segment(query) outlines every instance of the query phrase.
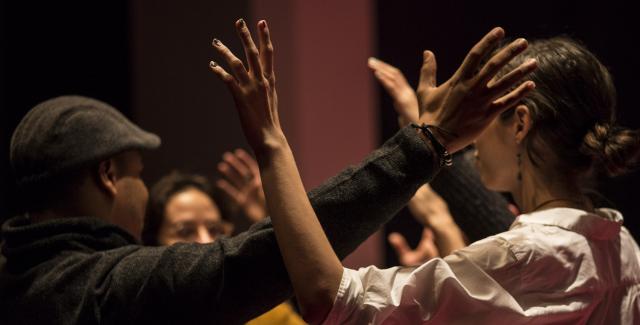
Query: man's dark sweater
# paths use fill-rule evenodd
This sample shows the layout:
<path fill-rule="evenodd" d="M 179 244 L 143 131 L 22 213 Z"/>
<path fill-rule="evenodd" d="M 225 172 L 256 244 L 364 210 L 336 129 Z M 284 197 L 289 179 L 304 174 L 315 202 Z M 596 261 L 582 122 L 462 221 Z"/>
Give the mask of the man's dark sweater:
<path fill-rule="evenodd" d="M 231 324 L 244 322 L 270 309 L 290 296 L 292 291 L 280 254 L 270 220 L 262 221 L 234 238 L 221 239 L 211 244 L 178 244 L 167 247 L 145 247 L 138 245 L 131 236 L 119 228 L 92 217 L 68 218 L 32 224 L 27 217 L 21 216 L 9 220 L 2 229 L 5 240 L 0 259 L 0 318 L 3 324 L 78 324 L 173 323 L 195 324 L 208 323 Z M 358 166 L 346 169 L 308 195 L 324 229 L 338 256 L 343 258 L 402 208 L 420 186 L 431 179 L 438 169 L 434 155 L 412 128 L 405 128 L 371 154 Z"/>

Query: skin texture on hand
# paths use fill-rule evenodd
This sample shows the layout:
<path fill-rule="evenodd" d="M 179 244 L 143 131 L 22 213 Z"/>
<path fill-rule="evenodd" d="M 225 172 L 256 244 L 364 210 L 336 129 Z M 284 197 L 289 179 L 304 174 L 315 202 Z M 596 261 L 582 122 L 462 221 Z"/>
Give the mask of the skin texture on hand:
<path fill-rule="evenodd" d="M 420 265 L 433 258 L 440 256 L 440 254 L 434 240 L 434 235 L 432 230 L 426 227 L 423 230 L 420 242 L 415 249 L 411 249 L 404 236 L 396 232 L 389 234 L 388 241 L 397 254 L 400 264 L 404 266 L 415 266 Z"/>
<path fill-rule="evenodd" d="M 400 233 L 393 233 L 389 235 L 388 240 L 398 256 L 400 263 L 405 266 L 413 266 L 422 264 L 432 258 L 440 256 L 446 256 L 457 250 L 466 246 L 463 234 L 454 221 L 448 209 L 446 202 L 426 184 L 419 188 L 413 198 L 409 202 L 408 207 L 412 215 L 418 222 L 424 226 L 422 236 L 420 241 L 415 249 L 411 249 L 406 240 Z"/>
<path fill-rule="evenodd" d="M 499 27 L 494 29 L 472 48 L 459 68 L 450 79 L 436 87 L 436 62 L 434 54 L 428 50 L 424 52 L 423 61 L 417 93 L 420 111 L 419 123 L 433 123 L 447 132 L 433 130 L 434 134 L 451 154 L 470 144 L 491 122 L 499 114 L 519 102 L 536 85 L 531 81 L 526 81 L 512 91 L 508 90 L 517 85 L 525 76 L 536 68 L 536 60 L 529 60 L 497 80 L 493 80 L 498 71 L 512 59 L 526 49 L 528 43 L 523 39 L 517 39 L 492 57 L 483 66 L 480 61 L 493 50 L 504 36 L 504 31 Z"/>
<path fill-rule="evenodd" d="M 455 223 L 446 203 L 429 185 L 423 185 L 409 202 L 408 207 L 414 218 L 424 226 L 433 229 L 435 243 L 442 256 L 447 256 L 456 250 L 466 246 L 463 234 L 459 227 Z"/>
<path fill-rule="evenodd" d="M 261 220 L 267 216 L 266 205 L 259 168 L 257 163 L 244 149 L 237 149 L 232 152 L 227 152 L 223 155 L 223 159 L 218 163 L 217 168 L 222 177 L 216 181 L 216 186 L 228 199 L 228 204 L 232 213 L 233 214 L 245 219 L 252 224 Z"/>
<path fill-rule="evenodd" d="M 228 87 L 234 99 L 245 136 L 250 145 L 258 156 L 269 151 L 273 147 L 281 146 L 286 140 L 283 135 L 277 111 L 277 95 L 275 87 L 275 75 L 273 69 L 273 47 L 270 40 L 269 31 L 265 21 L 259 22 L 259 41 L 260 51 L 256 46 L 244 21 L 241 19 L 236 22 L 236 28 L 239 36 L 242 41 L 249 68 L 239 59 L 218 39 L 213 39 L 213 46 L 229 65 L 233 75 L 229 73 L 214 61 L 209 62 L 210 68 Z"/>
<path fill-rule="evenodd" d="M 417 123 L 419 118 L 419 111 L 418 100 L 414 90 L 410 86 L 402 72 L 395 67 L 381 60 L 374 58 L 369 58 L 368 63 L 369 68 L 374 72 L 374 75 L 391 97 L 393 101 L 393 105 L 398 115 L 398 121 L 400 128 L 412 123 Z"/>

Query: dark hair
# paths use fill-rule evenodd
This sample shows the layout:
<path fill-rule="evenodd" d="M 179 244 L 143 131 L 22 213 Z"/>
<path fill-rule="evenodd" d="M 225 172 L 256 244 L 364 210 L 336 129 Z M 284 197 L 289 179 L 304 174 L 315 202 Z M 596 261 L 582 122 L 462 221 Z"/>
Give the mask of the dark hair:
<path fill-rule="evenodd" d="M 499 75 L 503 75 L 530 58 L 536 58 L 538 67 L 528 78 L 536 83 L 536 88 L 521 102 L 529 108 L 533 124 L 525 140 L 525 147 L 534 165 L 539 167 L 543 153 L 551 153 L 552 157 L 544 156 L 545 165 L 561 173 L 575 177 L 590 176 L 592 171 L 603 168 L 609 176 L 616 176 L 625 173 L 637 163 L 638 154 L 640 150 L 639 131 L 630 130 L 616 125 L 616 90 L 610 73 L 592 53 L 576 41 L 566 37 L 554 37 L 554 38 L 531 41 L 527 49 L 504 68 Z M 510 109 L 501 115 L 502 120 L 509 118 L 513 115 L 514 109 Z"/>
<path fill-rule="evenodd" d="M 191 189 L 196 189 L 206 194 L 215 202 L 211 186 L 206 177 L 199 175 L 182 173 L 177 171 L 173 171 L 159 180 L 151 189 L 142 234 L 142 240 L 145 245 L 159 246 L 158 233 L 165 217 L 165 208 L 170 199 L 175 195 L 181 192 Z"/>

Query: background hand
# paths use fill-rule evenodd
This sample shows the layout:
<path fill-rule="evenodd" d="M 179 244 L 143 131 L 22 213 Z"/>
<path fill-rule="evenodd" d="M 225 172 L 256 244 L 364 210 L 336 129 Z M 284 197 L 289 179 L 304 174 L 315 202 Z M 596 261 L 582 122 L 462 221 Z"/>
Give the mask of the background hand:
<path fill-rule="evenodd" d="M 375 58 L 369 58 L 368 63 L 369 68 L 374 71 L 374 75 L 391 97 L 393 101 L 393 105 L 398 115 L 398 121 L 400 128 L 412 123 L 417 123 L 419 118 L 419 113 L 418 100 L 415 92 L 409 84 L 401 71 L 395 67 L 385 62 Z"/>
<path fill-rule="evenodd" d="M 435 257 L 440 256 L 434 240 L 434 235 L 430 228 L 424 227 L 421 239 L 416 248 L 412 250 L 405 239 L 401 234 L 396 232 L 389 234 L 388 239 L 389 243 L 394 249 L 398 257 L 400 264 L 404 266 L 413 266 L 420 265 Z"/>
<path fill-rule="evenodd" d="M 259 169 L 257 163 L 247 152 L 242 149 L 237 149 L 233 152 L 226 152 L 223 156 L 223 160 L 219 162 L 217 168 L 222 177 L 216 182 L 216 186 L 227 196 L 230 209 L 232 213 L 241 215 L 245 218 L 252 224 L 265 218 L 267 214 L 266 209 L 266 205 Z"/>
<path fill-rule="evenodd" d="M 433 240 L 440 254 L 444 256 L 451 254 L 455 250 L 462 248 L 466 246 L 463 233 L 455 222 L 449 210 L 446 202 L 427 184 L 421 186 L 407 205 L 414 218 L 426 228 L 430 228 L 433 232 Z"/>

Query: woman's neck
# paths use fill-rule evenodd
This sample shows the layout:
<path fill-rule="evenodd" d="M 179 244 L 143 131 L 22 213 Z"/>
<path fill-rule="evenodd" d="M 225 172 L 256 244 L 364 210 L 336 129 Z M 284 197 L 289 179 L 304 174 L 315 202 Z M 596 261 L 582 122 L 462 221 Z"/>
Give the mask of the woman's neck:
<path fill-rule="evenodd" d="M 519 208 L 522 213 L 527 213 L 559 207 L 565 207 L 579 209 L 587 211 L 593 211 L 594 207 L 589 198 L 583 194 L 576 182 L 571 180 L 569 175 L 553 175 L 545 174 L 534 168 L 528 164 L 530 168 L 525 168 L 522 173 L 522 178 L 518 183 L 512 194 Z"/>

